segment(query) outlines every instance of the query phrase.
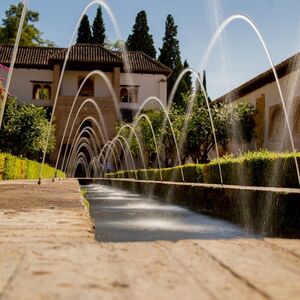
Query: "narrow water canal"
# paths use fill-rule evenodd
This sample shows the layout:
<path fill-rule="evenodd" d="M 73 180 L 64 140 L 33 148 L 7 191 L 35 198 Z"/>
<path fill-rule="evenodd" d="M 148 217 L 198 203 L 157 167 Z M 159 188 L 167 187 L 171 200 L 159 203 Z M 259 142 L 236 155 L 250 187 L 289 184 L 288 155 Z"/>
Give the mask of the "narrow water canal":
<path fill-rule="evenodd" d="M 86 197 L 90 203 L 92 216 L 95 221 L 96 231 L 96 239 L 105 242 L 123 242 L 140 241 L 171 240 L 173 241 L 185 239 L 226 239 L 244 237 L 252 237 L 252 235 L 236 225 L 228 222 L 199 213 L 177 205 L 172 205 L 166 204 L 156 199 L 151 199 L 144 196 L 108 186 L 100 185 L 87 185 L 81 187 L 87 191 Z"/>

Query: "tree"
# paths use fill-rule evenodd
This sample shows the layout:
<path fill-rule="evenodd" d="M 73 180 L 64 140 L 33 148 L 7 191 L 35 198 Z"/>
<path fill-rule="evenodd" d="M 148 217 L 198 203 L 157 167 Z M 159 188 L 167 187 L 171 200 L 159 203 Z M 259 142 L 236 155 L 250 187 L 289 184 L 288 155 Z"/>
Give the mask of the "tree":
<path fill-rule="evenodd" d="M 192 91 L 192 80 L 191 73 L 189 72 L 185 75 L 184 79 L 186 83 L 188 91 Z M 188 61 L 187 63 L 187 60 L 185 60 L 183 66 L 184 70 L 185 69 L 189 67 Z"/>
<path fill-rule="evenodd" d="M 11 98 L 7 103 L 4 114 L 3 123 L 0 134 L 0 151 L 8 152 L 14 155 L 21 155 L 33 159 L 38 159 L 40 154 L 45 150 L 49 123 L 46 114 L 45 108 L 32 105 L 17 105 L 16 100 Z M 55 142 L 54 131 L 55 131 L 54 126 L 52 126 L 47 151 L 50 152 L 54 149 Z"/>
<path fill-rule="evenodd" d="M 89 21 L 88 16 L 85 14 L 82 19 L 80 25 L 78 29 L 77 44 L 88 44 L 92 42 L 92 36 L 91 29 Z"/>
<path fill-rule="evenodd" d="M 237 143 L 250 142 L 254 136 L 255 120 L 254 122 L 255 113 L 255 109 L 250 103 L 238 103 L 230 104 L 222 102 L 220 103 L 215 103 L 211 102 L 210 105 L 211 116 L 214 124 L 217 143 L 225 148 L 229 140 L 239 142 Z M 215 145 L 212 126 L 209 113 L 203 93 L 197 93 L 195 97 L 192 111 L 189 117 L 188 126 L 186 134 L 186 143 L 184 148 L 188 156 L 191 157 L 194 162 L 198 161 L 202 163 L 205 163 L 209 161 L 209 152 L 215 148 Z M 186 101 L 190 101 L 193 96 L 189 95 L 185 95 Z M 240 129 L 232 132 L 232 128 Z"/>
<path fill-rule="evenodd" d="M 103 19 L 101 7 L 100 5 L 97 10 L 97 12 L 95 18 L 93 22 L 92 31 L 93 32 L 92 41 L 93 44 L 99 44 L 104 45 L 106 37 L 105 32 L 105 25 Z"/>
<path fill-rule="evenodd" d="M 135 18 L 135 23 L 132 30 L 132 34 L 129 35 L 126 43 L 127 49 L 131 51 L 141 51 L 153 58 L 157 57 L 156 56 L 156 51 L 154 45 L 153 38 L 151 34 L 149 34 L 149 29 L 147 21 L 147 16 L 145 11 L 140 11 L 137 15 L 136 20 Z"/>
<path fill-rule="evenodd" d="M 185 110 L 175 105 L 172 106 L 169 112 L 169 116 L 172 122 L 176 140 L 179 145 L 182 164 L 188 160 L 195 162 L 205 163 L 209 161 L 209 153 L 216 148 L 209 113 L 203 93 L 197 93 L 193 99 L 191 94 L 185 94 L 183 98 L 186 102 L 193 100 L 194 102 L 192 110 L 190 114 L 186 115 Z M 255 123 L 254 119 L 255 115 L 255 110 L 253 106 L 248 103 L 229 104 L 225 103 L 211 103 L 210 108 L 215 130 L 218 145 L 226 147 L 227 143 L 231 140 L 239 143 L 250 142 L 254 135 Z M 159 150 L 160 159 L 165 167 L 173 166 L 178 163 L 178 160 L 171 129 L 168 123 L 163 127 L 164 113 L 160 110 L 149 110 L 144 112 L 150 119 L 154 130 L 157 142 L 161 140 L 161 146 Z M 149 163 L 153 167 L 158 167 L 155 163 L 156 155 L 155 143 L 148 123 L 144 120 L 139 122 L 136 130 L 144 141 L 144 150 Z M 186 119 L 187 123 L 186 130 L 183 130 Z M 232 132 L 231 128 L 240 129 Z"/>
<path fill-rule="evenodd" d="M 160 54 L 159 58 L 158 58 L 160 62 L 168 67 L 174 71 L 168 79 L 168 84 L 167 91 L 169 96 L 172 89 L 175 83 L 177 78 L 184 67 L 182 64 L 179 43 L 177 36 L 177 25 L 175 25 L 174 19 L 172 15 L 168 15 L 166 20 L 165 27 L 165 35 L 163 39 L 163 44 L 161 49 L 160 47 Z M 180 83 L 176 93 L 174 97 L 174 101 L 178 106 L 182 106 L 182 94 L 190 91 L 191 84 L 189 81 L 191 75 L 186 75 Z M 187 66 L 187 62 L 184 64 Z"/>
<path fill-rule="evenodd" d="M 20 1 L 17 5 L 11 5 L 9 9 L 5 13 L 5 17 L 2 21 L 3 26 L 0 27 L 0 43 L 5 44 L 14 44 L 16 37 L 21 16 L 23 7 L 23 5 Z M 35 22 L 39 21 L 39 13 L 35 11 L 28 10 L 26 14 L 24 22 L 21 36 L 20 41 L 20 46 L 32 46 L 37 45 L 54 46 L 54 42 L 47 40 L 43 40 L 41 37 L 42 34 L 34 25 Z"/>
<path fill-rule="evenodd" d="M 105 48 L 106 48 L 112 51 L 122 51 L 124 48 L 125 42 L 122 40 L 117 40 L 114 42 L 109 41 L 111 40 L 106 39 L 105 44 L 104 43 Z"/>

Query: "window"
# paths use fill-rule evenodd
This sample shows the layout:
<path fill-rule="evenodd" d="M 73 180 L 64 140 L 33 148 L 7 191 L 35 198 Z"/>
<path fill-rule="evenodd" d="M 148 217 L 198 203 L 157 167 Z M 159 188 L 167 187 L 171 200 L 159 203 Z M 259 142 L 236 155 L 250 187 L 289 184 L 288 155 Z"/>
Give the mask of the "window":
<path fill-rule="evenodd" d="M 89 97 L 93 97 L 94 95 L 94 80 L 92 78 L 88 78 L 85 82 L 79 94 L 79 96 Z M 78 82 L 78 90 L 85 79 L 85 77 L 79 77 Z"/>
<path fill-rule="evenodd" d="M 137 103 L 138 101 L 138 86 L 121 86 L 120 93 L 120 101 L 123 103 Z"/>
<path fill-rule="evenodd" d="M 37 83 L 33 83 L 33 99 L 38 100 L 50 100 L 52 96 L 51 93 L 52 88 L 51 87 L 51 83 L 39 83 L 35 82 Z"/>
<path fill-rule="evenodd" d="M 122 88 L 120 92 L 120 94 L 121 102 L 126 103 L 131 103 L 132 101 L 131 97 L 130 96 L 127 88 Z"/>

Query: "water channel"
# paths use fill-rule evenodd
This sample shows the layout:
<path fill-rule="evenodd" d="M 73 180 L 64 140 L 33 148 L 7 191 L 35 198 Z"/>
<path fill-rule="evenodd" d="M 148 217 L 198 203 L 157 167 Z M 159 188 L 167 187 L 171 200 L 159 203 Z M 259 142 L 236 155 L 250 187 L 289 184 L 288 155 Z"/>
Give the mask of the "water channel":
<path fill-rule="evenodd" d="M 103 242 L 123 242 L 146 241 L 165 240 L 174 241 L 186 239 L 225 239 L 250 237 L 254 236 L 237 225 L 198 212 L 192 211 L 181 206 L 167 204 L 155 198 L 148 198 L 144 196 L 109 186 L 92 184 L 82 186 L 82 189 L 87 191 L 86 197 L 90 203 L 92 217 L 95 221 L 96 239 Z"/>

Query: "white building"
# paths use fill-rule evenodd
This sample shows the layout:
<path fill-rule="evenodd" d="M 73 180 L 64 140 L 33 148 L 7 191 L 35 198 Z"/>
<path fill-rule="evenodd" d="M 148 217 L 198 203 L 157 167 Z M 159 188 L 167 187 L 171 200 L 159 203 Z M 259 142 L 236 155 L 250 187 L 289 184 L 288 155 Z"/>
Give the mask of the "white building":
<path fill-rule="evenodd" d="M 286 125 L 286 122 L 283 111 L 283 107 L 277 84 L 272 69 L 270 69 L 219 98 L 215 101 L 240 102 L 248 102 L 254 105 L 257 111 L 256 124 L 256 139 L 248 148 L 254 150 L 267 149 L 275 151 L 280 151 L 291 150 L 291 145 Z M 292 133 L 296 149 L 300 151 L 300 59 L 300 55 L 299 53 L 275 66 L 278 76 L 280 86 L 282 90 L 284 102 L 287 109 L 288 118 Z M 232 149 L 234 153 L 238 149 Z"/>
<path fill-rule="evenodd" d="M 121 52 L 111 51 L 100 45 L 78 44 L 71 48 L 59 94 L 55 116 L 57 145 L 60 144 L 67 117 L 79 87 L 84 79 L 91 71 L 98 70 L 102 71 L 110 83 L 118 101 L 119 107 L 124 118 L 129 120 L 148 97 L 158 97 L 165 105 L 167 98 L 167 77 L 171 74 L 171 70 L 142 52 L 129 52 L 126 60 Z M 9 93 L 16 96 L 19 103 L 46 106 L 51 112 L 67 50 L 63 48 L 33 47 L 19 47 Z M 75 108 L 75 113 L 83 101 L 89 98 L 95 100 L 103 115 L 109 138 L 115 136 L 115 127 L 118 120 L 113 101 L 113 96 L 104 79 L 97 75 L 92 75 L 86 82 L 82 89 Z M 12 56 L 13 46 L 9 45 L 0 45 L 0 64 L 8 67 Z M 77 128 L 86 116 L 98 117 L 96 110 L 91 104 L 87 104 L 80 113 L 76 123 Z M 0 68 L 0 76 L 6 77 L 8 72 Z M 53 162 L 56 158 L 57 152 L 50 157 Z"/>

